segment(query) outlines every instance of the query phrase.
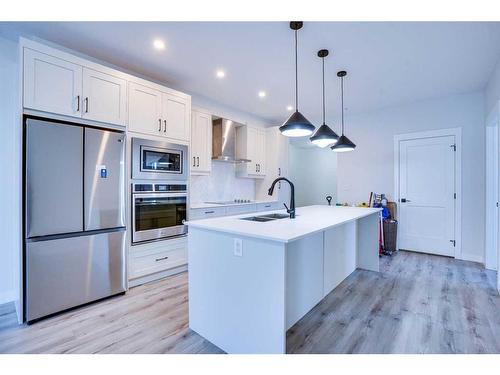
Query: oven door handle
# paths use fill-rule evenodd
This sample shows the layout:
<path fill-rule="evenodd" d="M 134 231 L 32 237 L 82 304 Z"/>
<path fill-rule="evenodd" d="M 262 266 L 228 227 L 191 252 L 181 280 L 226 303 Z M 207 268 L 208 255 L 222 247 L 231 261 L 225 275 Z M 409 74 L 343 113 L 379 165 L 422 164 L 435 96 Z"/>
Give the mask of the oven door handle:
<path fill-rule="evenodd" d="M 179 197 L 183 197 L 187 198 L 187 193 L 150 193 L 146 194 L 138 193 L 140 194 L 136 193 L 132 195 L 134 199 L 139 198 L 170 198 L 168 197 L 174 198 Z"/>

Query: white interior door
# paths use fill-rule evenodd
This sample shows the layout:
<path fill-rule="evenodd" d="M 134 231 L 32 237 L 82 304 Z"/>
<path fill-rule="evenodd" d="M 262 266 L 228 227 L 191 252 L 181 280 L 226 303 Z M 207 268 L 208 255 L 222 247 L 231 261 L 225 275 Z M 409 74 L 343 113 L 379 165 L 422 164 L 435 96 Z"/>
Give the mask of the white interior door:
<path fill-rule="evenodd" d="M 486 223 L 485 227 L 486 231 L 486 236 L 485 267 L 496 271 L 498 259 L 498 224 L 498 170 L 499 166 L 498 153 L 498 126 L 496 120 L 486 126 Z"/>
<path fill-rule="evenodd" d="M 455 234 L 455 136 L 444 136 L 440 137 L 426 138 L 399 141 L 399 193 L 400 205 L 399 232 L 400 236 L 399 247 L 403 249 L 448 256 L 454 256 Z"/>

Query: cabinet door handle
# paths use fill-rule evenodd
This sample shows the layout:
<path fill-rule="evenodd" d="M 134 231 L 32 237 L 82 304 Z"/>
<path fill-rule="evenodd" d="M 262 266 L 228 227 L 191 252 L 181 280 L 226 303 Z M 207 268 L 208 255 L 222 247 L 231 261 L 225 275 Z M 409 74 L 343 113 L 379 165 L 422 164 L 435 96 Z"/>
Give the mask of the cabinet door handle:
<path fill-rule="evenodd" d="M 77 107 L 76 111 L 79 112 L 80 112 L 80 95 L 77 95 Z"/>
<path fill-rule="evenodd" d="M 281 168 L 278 168 L 278 177 L 282 176 L 281 175 Z"/>
<path fill-rule="evenodd" d="M 200 164 L 199 163 L 199 157 L 197 157 L 197 166 L 198 168 Z"/>
<path fill-rule="evenodd" d="M 164 133 L 166 133 L 166 131 L 167 125 L 166 120 L 164 120 Z"/>
<path fill-rule="evenodd" d="M 89 111 L 89 99 L 87 96 L 85 99 L 85 113 L 88 113 Z"/>
<path fill-rule="evenodd" d="M 191 166 L 195 167 L 196 165 L 196 157 L 193 156 L 193 165 Z"/>
<path fill-rule="evenodd" d="M 155 260 L 156 262 L 168 259 L 170 257 L 166 256 L 165 257 L 157 258 Z"/>
<path fill-rule="evenodd" d="M 160 117 L 159 122 L 159 127 L 158 131 L 161 131 L 161 121 L 162 121 Z"/>

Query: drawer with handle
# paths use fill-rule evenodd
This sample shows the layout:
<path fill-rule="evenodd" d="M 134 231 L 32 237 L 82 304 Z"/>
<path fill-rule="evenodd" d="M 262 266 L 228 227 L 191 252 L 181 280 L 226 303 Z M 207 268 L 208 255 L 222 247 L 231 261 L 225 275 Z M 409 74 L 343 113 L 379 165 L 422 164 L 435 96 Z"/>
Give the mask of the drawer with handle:
<path fill-rule="evenodd" d="M 226 215 L 226 207 L 212 207 L 208 208 L 204 208 L 190 209 L 189 214 L 189 220 L 195 220 L 216 217 L 218 217 Z"/>
<path fill-rule="evenodd" d="M 257 211 L 267 211 L 271 210 L 282 209 L 284 208 L 282 204 L 281 206 L 281 203 L 277 201 L 272 201 L 274 202 L 267 202 L 257 203 Z"/>
<path fill-rule="evenodd" d="M 163 248 L 161 247 L 150 249 L 143 251 L 130 253 L 130 257 L 129 278 L 132 279 L 178 267 L 187 264 L 187 243 L 180 243 L 175 247 L 171 247 Z"/>

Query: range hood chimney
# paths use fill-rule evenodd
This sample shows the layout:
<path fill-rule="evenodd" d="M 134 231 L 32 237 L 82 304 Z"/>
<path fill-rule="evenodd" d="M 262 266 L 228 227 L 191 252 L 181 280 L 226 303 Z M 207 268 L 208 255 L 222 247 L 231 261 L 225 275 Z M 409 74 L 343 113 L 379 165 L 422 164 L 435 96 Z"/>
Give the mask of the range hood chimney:
<path fill-rule="evenodd" d="M 213 120 L 212 139 L 212 160 L 233 163 L 246 163 L 252 161 L 248 159 L 236 159 L 236 128 L 243 125 L 237 123 L 231 120 L 221 118 Z"/>

